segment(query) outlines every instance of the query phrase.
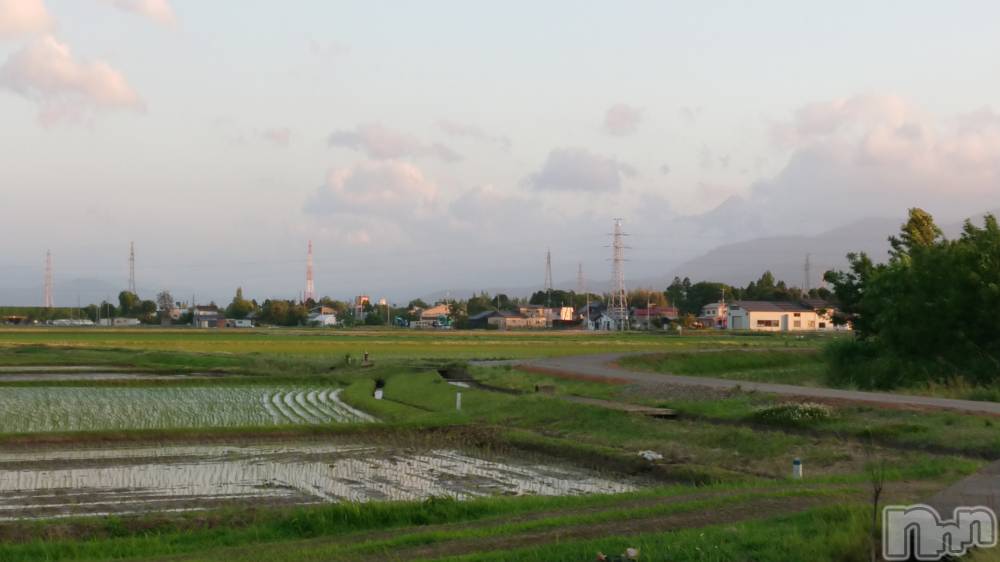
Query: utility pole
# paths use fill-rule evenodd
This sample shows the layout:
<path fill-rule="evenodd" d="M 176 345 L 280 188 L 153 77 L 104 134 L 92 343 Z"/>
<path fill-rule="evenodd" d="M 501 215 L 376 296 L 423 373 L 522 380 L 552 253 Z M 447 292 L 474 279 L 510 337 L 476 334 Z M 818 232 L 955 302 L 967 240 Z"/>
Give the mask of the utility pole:
<path fill-rule="evenodd" d="M 52 264 L 51 251 L 47 250 L 46 255 L 44 281 L 44 307 L 50 309 L 54 307 L 52 272 Z"/>
<path fill-rule="evenodd" d="M 129 274 L 128 291 L 133 294 L 137 294 L 135 278 L 135 261 L 134 242 L 130 242 L 129 267 Z"/>
<path fill-rule="evenodd" d="M 625 251 L 624 237 L 628 235 L 622 230 L 623 218 L 615 218 L 612 236 L 612 261 L 613 265 L 612 276 L 612 289 L 609 307 L 609 314 L 618 324 L 618 329 L 623 331 L 628 329 L 628 307 L 624 273 Z"/>
<path fill-rule="evenodd" d="M 551 255 L 550 250 L 547 249 L 546 257 L 546 261 L 545 284 L 544 289 L 546 293 L 546 307 L 551 308 L 552 279 L 551 264 Z"/>

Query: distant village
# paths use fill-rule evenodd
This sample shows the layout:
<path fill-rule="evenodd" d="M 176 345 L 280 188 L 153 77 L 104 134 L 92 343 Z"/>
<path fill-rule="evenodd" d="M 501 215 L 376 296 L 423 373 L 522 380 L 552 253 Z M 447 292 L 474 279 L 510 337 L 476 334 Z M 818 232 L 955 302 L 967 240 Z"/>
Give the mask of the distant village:
<path fill-rule="evenodd" d="M 757 281 L 739 289 L 720 283 L 676 279 L 665 291 L 631 290 L 624 299 L 628 306 L 616 310 L 609 305 L 611 295 L 553 289 L 539 290 L 527 298 L 510 298 L 506 295 L 477 294 L 465 299 L 446 299 L 430 304 L 416 298 L 403 307 L 360 295 L 349 301 L 310 297 L 296 300 L 267 299 L 261 303 L 245 298 L 240 288 L 227 306 L 176 301 L 168 291 L 159 292 L 155 300 L 142 300 L 133 292 L 121 291 L 117 303 L 104 302 L 80 308 L 0 307 L 0 321 L 9 324 L 43 324 L 67 327 L 105 326 L 124 327 L 149 325 L 239 329 L 261 326 L 289 326 L 339 328 L 361 326 L 382 326 L 418 330 L 480 329 L 485 330 L 578 330 L 601 331 L 643 330 L 647 331 L 722 330 L 785 332 L 836 331 L 852 329 L 849 320 L 840 317 L 832 295 L 825 288 L 804 290 L 786 285 L 767 272 Z"/>

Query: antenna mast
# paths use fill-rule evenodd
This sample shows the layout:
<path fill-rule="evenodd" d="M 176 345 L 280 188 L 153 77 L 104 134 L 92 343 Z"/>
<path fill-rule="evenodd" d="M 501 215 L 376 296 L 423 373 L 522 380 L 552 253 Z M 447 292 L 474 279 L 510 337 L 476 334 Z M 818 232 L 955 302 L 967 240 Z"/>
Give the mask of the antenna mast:
<path fill-rule="evenodd" d="M 129 267 L 129 274 L 128 291 L 133 294 L 137 294 L 136 288 L 135 277 L 135 261 L 134 242 L 130 242 Z"/>
<path fill-rule="evenodd" d="M 811 263 L 810 259 L 811 255 L 807 253 L 805 258 L 804 269 L 804 276 L 805 280 L 804 287 L 804 291 L 807 297 L 811 287 L 810 288 L 811 281 Z"/>
<path fill-rule="evenodd" d="M 307 263 L 306 274 L 306 287 L 303 296 L 303 301 L 305 302 L 311 300 L 315 301 L 315 294 L 313 272 L 313 250 L 311 239 L 308 243 Z"/>
<path fill-rule="evenodd" d="M 44 307 L 50 309 L 54 307 L 53 292 L 52 269 L 52 262 L 50 250 L 47 250 L 46 255 L 44 281 Z"/>
<path fill-rule="evenodd" d="M 610 315 L 616 322 L 619 330 L 627 330 L 629 318 L 624 272 L 625 250 L 624 237 L 628 235 L 622 231 L 623 218 L 615 218 L 612 245 L 613 253 L 612 291 L 608 310 Z"/>
<path fill-rule="evenodd" d="M 551 254 L 550 250 L 547 250 L 546 257 L 546 263 L 545 282 L 544 289 L 546 293 L 546 306 L 551 308 L 551 299 L 552 287 Z"/>

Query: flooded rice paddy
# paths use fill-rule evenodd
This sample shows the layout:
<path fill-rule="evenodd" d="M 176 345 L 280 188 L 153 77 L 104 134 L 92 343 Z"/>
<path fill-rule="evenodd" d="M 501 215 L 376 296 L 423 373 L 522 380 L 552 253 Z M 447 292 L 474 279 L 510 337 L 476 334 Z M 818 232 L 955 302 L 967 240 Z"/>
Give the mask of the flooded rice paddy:
<path fill-rule="evenodd" d="M 306 443 L 302 444 L 227 446 L 214 445 L 0 452 L 0 519 L 12 519 L 193 510 L 236 504 L 276 505 L 350 501 L 415 500 L 444 495 L 459 499 L 493 495 L 571 495 L 633 491 L 637 483 L 608 477 L 576 467 L 514 457 L 490 457 L 449 449 L 403 449 L 380 446 Z"/>
<path fill-rule="evenodd" d="M 340 398 L 341 389 L 330 388 L 247 386 L 123 387 L 7 387 L 0 389 L 0 432 L 6 433 L 223 427 L 344 422 L 350 423 L 376 421 L 373 417 L 344 403 Z"/>

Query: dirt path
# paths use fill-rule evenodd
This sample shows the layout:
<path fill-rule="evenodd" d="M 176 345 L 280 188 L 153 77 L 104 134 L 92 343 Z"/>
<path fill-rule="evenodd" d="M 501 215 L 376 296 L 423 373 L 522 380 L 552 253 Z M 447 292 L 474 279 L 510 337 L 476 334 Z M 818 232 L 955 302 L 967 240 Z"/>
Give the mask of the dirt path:
<path fill-rule="evenodd" d="M 417 560 L 469 554 L 479 552 L 504 551 L 571 540 L 583 540 L 604 537 L 618 537 L 657 532 L 666 532 L 718 524 L 735 523 L 792 514 L 827 503 L 830 499 L 810 497 L 794 497 L 790 498 L 770 498 L 724 505 L 705 510 L 642 518 L 633 518 L 494 537 L 465 539 L 384 553 L 383 560 Z"/>
<path fill-rule="evenodd" d="M 630 354 L 603 354 L 526 360 L 519 363 L 520 368 L 539 371 L 546 374 L 619 383 L 626 382 L 642 386 L 666 384 L 680 386 L 699 387 L 717 390 L 740 390 L 832 401 L 857 402 L 899 407 L 952 410 L 979 414 L 1000 415 L 1000 403 L 930 397 L 878 392 L 871 392 L 744 381 L 695 376 L 688 376 L 632 370 L 621 367 L 614 363 Z"/>
<path fill-rule="evenodd" d="M 661 532 L 761 519 L 795 513 L 829 503 L 829 496 L 805 496 L 773 497 L 774 489 L 761 489 L 756 497 L 752 496 L 730 503 L 670 514 L 641 516 L 592 523 L 572 524 L 549 529 L 527 530 L 499 536 L 441 539 L 432 543 L 376 553 L 362 559 L 393 560 L 412 560 L 504 550 L 553 543 L 569 539 L 577 540 L 612 536 L 616 537 L 651 532 Z M 296 559 L 340 560 L 336 553 L 339 548 L 414 534 L 439 533 L 485 529 L 501 525 L 525 523 L 564 516 L 582 516 L 629 509 L 638 510 L 754 493 L 752 489 L 699 492 L 672 496 L 629 499 L 618 503 L 588 507 L 565 508 L 464 522 L 417 526 L 336 536 L 221 549 L 202 553 L 161 558 L 156 560 L 225 559 L 272 561 L 291 555 Z M 885 496 L 907 502 L 926 495 L 931 484 L 920 482 L 889 483 Z M 843 490 L 836 500 L 864 501 L 867 492 L 864 485 L 855 484 L 805 486 L 802 490 Z"/>

